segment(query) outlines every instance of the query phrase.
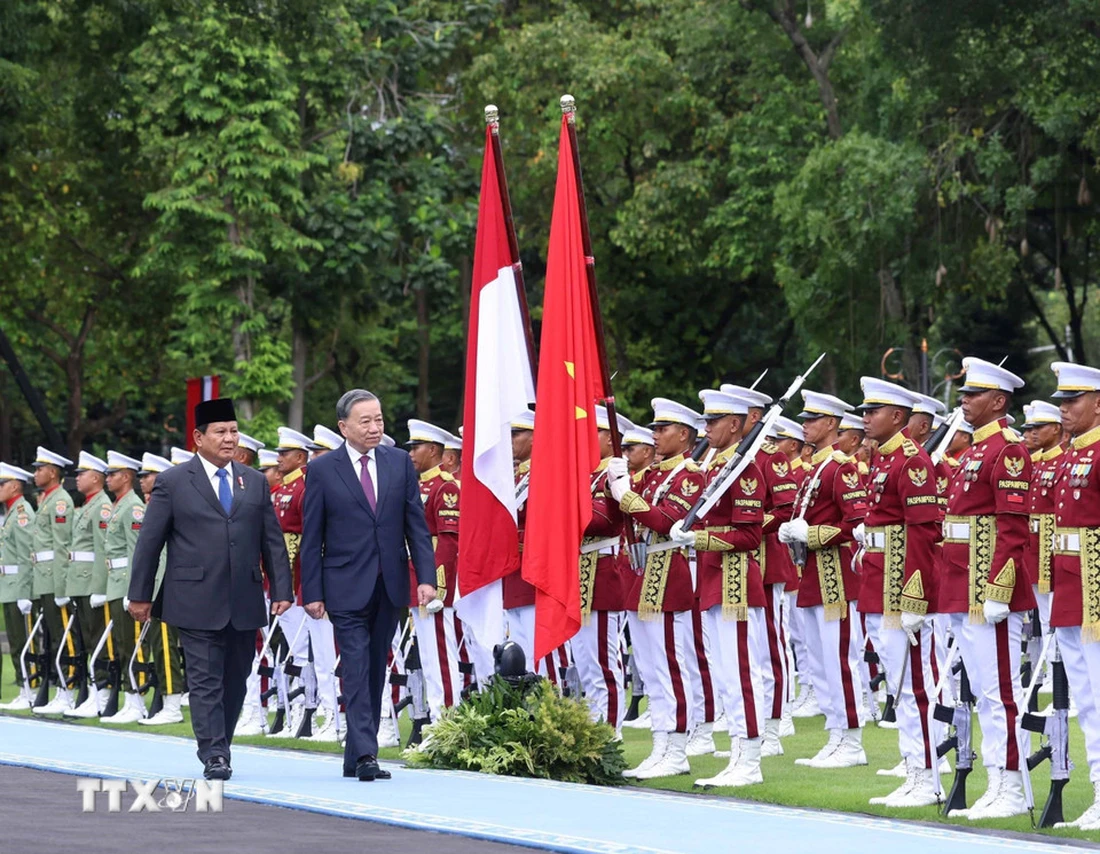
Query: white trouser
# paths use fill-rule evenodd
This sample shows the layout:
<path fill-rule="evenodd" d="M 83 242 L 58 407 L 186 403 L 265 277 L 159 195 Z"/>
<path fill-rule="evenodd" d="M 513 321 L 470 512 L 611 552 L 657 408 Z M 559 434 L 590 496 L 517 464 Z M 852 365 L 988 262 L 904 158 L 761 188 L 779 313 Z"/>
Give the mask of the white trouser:
<path fill-rule="evenodd" d="M 797 607 L 797 591 L 785 593 L 787 612 L 789 616 L 790 647 L 793 660 L 791 667 L 791 672 L 797 671 L 802 687 L 810 686 L 810 674 L 813 668 L 813 656 L 806 644 L 806 635 L 804 615 L 801 608 Z"/>
<path fill-rule="evenodd" d="M 560 680 L 559 668 L 568 666 L 568 654 L 566 645 L 563 645 L 550 655 L 545 656 L 532 667 L 534 656 L 535 634 L 535 605 L 509 609 L 504 612 L 506 632 L 508 639 L 517 643 L 523 649 L 528 670 L 548 678 L 554 685 L 558 685 Z"/>
<path fill-rule="evenodd" d="M 461 623 L 462 635 L 463 640 L 460 652 L 460 660 L 463 656 L 473 664 L 474 672 L 473 677 L 481 686 L 485 685 L 495 672 L 495 662 L 493 654 L 493 650 L 496 645 L 503 642 L 504 638 L 497 638 L 489 642 L 484 642 L 477 637 L 470 623 Z"/>
<path fill-rule="evenodd" d="M 766 645 L 766 617 L 762 608 L 750 608 L 746 622 L 722 618 L 722 605 L 714 605 L 702 615 L 712 640 L 711 670 L 725 709 L 728 732 L 732 738 L 758 738 L 762 733 L 765 710 L 761 660 L 753 654 L 754 643 L 759 648 L 761 635 Z"/>
<path fill-rule="evenodd" d="M 935 767 L 937 743 L 931 726 L 934 701 L 930 696 L 934 686 L 929 648 L 934 631 L 927 620 L 917 635 L 918 645 L 911 645 L 907 634 L 903 629 L 883 627 L 883 614 L 869 613 L 865 615 L 868 634 L 874 638 L 881 665 L 885 668 L 889 693 L 895 698 L 900 754 L 925 769 Z M 899 684 L 904 669 L 904 682 Z"/>
<path fill-rule="evenodd" d="M 401 640 L 404 634 L 404 624 L 399 624 L 396 629 L 387 659 L 387 675 L 383 690 L 382 703 L 380 717 L 389 717 L 396 722 L 396 714 L 395 707 L 400 701 L 403 693 L 407 689 L 398 684 L 391 683 L 390 676 L 395 673 L 405 675 L 404 654 L 400 646 Z"/>
<path fill-rule="evenodd" d="M 784 584 L 765 585 L 765 607 L 763 611 L 763 633 L 750 633 L 750 648 L 752 660 L 760 669 L 763 707 L 767 718 L 776 719 L 781 717 L 783 707 L 787 704 L 790 688 L 788 649 L 788 626 L 784 607 Z"/>
<path fill-rule="evenodd" d="M 1055 635 L 1065 668 L 1070 690 L 1078 709 L 1078 723 L 1083 734 L 1090 774 L 1090 783 L 1100 783 L 1100 642 L 1083 643 L 1081 636 L 1081 627 L 1056 627 Z"/>
<path fill-rule="evenodd" d="M 964 614 L 958 615 L 961 628 L 956 635 L 976 704 L 982 733 L 981 756 L 983 765 L 1013 771 L 1020 770 L 1021 745 L 1029 744 L 1029 739 L 1019 725 L 1020 706 L 1023 698 L 1020 670 L 1023 613 L 1012 613 L 997 625 L 971 624 Z"/>
<path fill-rule="evenodd" d="M 1037 604 L 1042 630 L 1042 635 L 1045 639 L 1050 627 L 1050 622 L 1052 602 L 1052 593 L 1040 593 L 1037 584 L 1032 586 Z"/>
<path fill-rule="evenodd" d="M 704 723 L 712 723 L 722 711 L 722 702 L 719 691 L 715 689 L 714 681 L 712 651 L 716 642 L 708 623 L 704 621 L 696 599 L 696 607 L 691 611 L 693 643 L 688 652 L 688 667 L 692 680 L 692 694 L 693 698 L 692 719 L 695 726 Z"/>
<path fill-rule="evenodd" d="M 662 612 L 651 619 L 640 620 L 636 612 L 629 612 L 628 618 L 634 653 L 646 688 L 652 731 L 686 733 L 695 722 L 690 719 L 693 706 L 692 682 L 688 668 L 694 656 L 689 654 L 694 644 L 691 611 Z"/>
<path fill-rule="evenodd" d="M 826 730 L 859 728 L 862 724 L 862 701 L 864 690 L 861 667 L 862 647 L 859 629 L 859 617 L 853 603 L 849 601 L 846 619 L 826 621 L 822 605 L 801 608 L 807 648 L 810 652 L 811 680 L 820 707 L 825 716 Z"/>
<path fill-rule="evenodd" d="M 623 662 L 620 652 L 620 634 L 624 619 L 622 611 L 591 611 L 588 619 L 570 641 L 573 658 L 591 717 L 594 721 L 606 721 L 620 733 L 624 712 L 625 691 Z"/>
<path fill-rule="evenodd" d="M 461 698 L 462 680 L 459 663 L 455 613 L 453 608 L 448 607 L 434 614 L 420 616 L 419 608 L 412 608 L 411 611 L 429 710 L 433 721 L 438 721 L 443 710 L 457 704 Z"/>
<path fill-rule="evenodd" d="M 337 695 L 334 676 L 335 662 L 335 642 L 331 623 L 325 618 L 318 620 L 310 617 L 302 606 L 292 605 L 280 618 L 280 625 L 288 644 L 294 643 L 290 653 L 298 665 L 306 665 L 312 646 L 313 664 L 316 677 L 318 706 L 332 711 Z M 305 626 L 299 632 L 299 627 L 304 620 Z"/>

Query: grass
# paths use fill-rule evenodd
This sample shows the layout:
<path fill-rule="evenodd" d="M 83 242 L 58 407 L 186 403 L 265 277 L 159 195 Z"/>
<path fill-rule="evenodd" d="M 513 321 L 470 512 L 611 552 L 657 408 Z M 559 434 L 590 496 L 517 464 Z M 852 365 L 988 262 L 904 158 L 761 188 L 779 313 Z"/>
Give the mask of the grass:
<path fill-rule="evenodd" d="M 868 804 L 869 798 L 887 794 L 902 783 L 899 779 L 877 776 L 875 770 L 894 766 L 899 759 L 896 731 L 867 726 L 864 732 L 864 744 L 870 765 L 858 769 L 818 770 L 794 765 L 794 758 L 814 755 L 826 740 L 822 717 L 796 720 L 796 735 L 783 740 L 785 756 L 766 758 L 761 761 L 765 782 L 761 785 L 736 789 L 712 789 L 709 794 L 765 803 L 906 819 L 934 823 L 1034 834 L 1038 838 L 1058 838 L 1100 841 L 1100 833 L 1087 833 L 1073 829 L 1032 830 L 1029 816 L 975 822 L 943 818 L 936 807 L 896 810 Z M 1071 754 L 1076 767 L 1064 792 L 1065 817 L 1074 819 L 1092 803 L 1093 792 L 1089 782 L 1082 737 L 1076 721 L 1071 721 Z M 708 756 L 691 758 L 691 774 L 634 783 L 638 788 L 697 793 L 693 786 L 694 779 L 716 775 L 728 760 Z M 334 743 L 314 743 L 291 739 L 251 736 L 234 739 L 238 744 L 342 754 L 341 745 Z M 648 730 L 623 729 L 623 750 L 629 767 L 636 766 L 649 752 L 652 740 Z M 184 708 L 185 723 L 151 728 L 135 724 L 114 727 L 119 729 L 192 738 L 188 709 Z M 1050 789 L 1047 764 L 1032 773 L 1037 819 Z M 985 769 L 978 764 L 968 779 L 968 794 L 971 805 L 986 788 Z M 7 675 L 0 689 L 0 697 L 5 701 L 14 697 L 15 689 Z M 401 759 L 400 748 L 381 750 L 381 759 Z M 728 736 L 723 733 L 714 736 L 719 749 L 728 749 Z M 96 720 L 72 721 L 75 726 L 100 726 Z M 403 742 L 410 728 L 406 716 L 401 719 Z M 944 789 L 950 789 L 951 775 L 943 775 Z M 29 712 L 5 713 L 29 717 Z"/>

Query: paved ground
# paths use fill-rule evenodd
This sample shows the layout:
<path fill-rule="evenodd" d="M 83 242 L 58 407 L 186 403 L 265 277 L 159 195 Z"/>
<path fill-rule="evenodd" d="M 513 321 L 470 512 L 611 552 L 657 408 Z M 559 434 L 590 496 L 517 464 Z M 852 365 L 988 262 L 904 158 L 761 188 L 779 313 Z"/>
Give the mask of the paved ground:
<path fill-rule="evenodd" d="M 55 850 L 61 837 L 69 839 L 81 854 L 116 854 L 121 850 L 159 851 L 178 850 L 215 854 L 222 852 L 276 851 L 282 854 L 375 850 L 393 854 L 418 854 L 434 850 L 460 854 L 519 854 L 531 849 L 458 836 L 407 829 L 364 821 L 226 799 L 223 813 L 108 813 L 104 795 L 96 813 L 82 813 L 82 801 L 73 776 L 0 764 L 0 802 L 3 806 L 2 851 L 26 853 Z M 129 791 L 121 799 L 125 811 L 134 798 Z"/>

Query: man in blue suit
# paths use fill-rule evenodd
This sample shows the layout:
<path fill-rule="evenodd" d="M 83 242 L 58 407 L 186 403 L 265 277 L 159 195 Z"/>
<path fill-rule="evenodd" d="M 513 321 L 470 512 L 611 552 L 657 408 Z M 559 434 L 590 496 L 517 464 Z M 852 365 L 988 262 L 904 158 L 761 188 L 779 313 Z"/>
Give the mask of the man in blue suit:
<path fill-rule="evenodd" d="M 408 561 L 411 557 L 418 582 L 417 601 L 425 607 L 436 598 L 434 554 L 420 496 L 418 476 L 407 452 L 381 445 L 385 425 L 379 400 L 369 391 L 357 389 L 346 392 L 337 403 L 338 425 L 346 443 L 311 463 L 304 499 L 301 569 L 302 596 L 306 611 L 317 620 L 328 612 L 341 653 L 347 725 L 343 775 L 365 781 L 390 778 L 390 772 L 379 769 L 377 735 L 388 653 L 400 612 L 410 600 Z"/>

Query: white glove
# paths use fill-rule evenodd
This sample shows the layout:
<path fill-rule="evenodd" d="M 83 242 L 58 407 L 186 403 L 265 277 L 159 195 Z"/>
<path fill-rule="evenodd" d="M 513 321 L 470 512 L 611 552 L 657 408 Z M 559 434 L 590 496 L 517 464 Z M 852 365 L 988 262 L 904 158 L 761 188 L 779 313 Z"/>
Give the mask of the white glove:
<path fill-rule="evenodd" d="M 17 602 L 17 606 L 21 614 L 25 616 L 30 614 L 32 608 L 32 604 L 31 600 L 23 599 L 19 599 Z"/>
<path fill-rule="evenodd" d="M 105 594 L 91 594 L 90 599 L 90 606 L 93 608 L 99 608 L 103 606 L 107 603 L 107 598 Z"/>
<path fill-rule="evenodd" d="M 918 640 L 917 636 L 924 624 L 926 618 L 922 615 L 906 612 L 901 612 L 901 626 L 907 635 L 911 646 L 916 646 Z"/>
<path fill-rule="evenodd" d="M 612 457 L 608 463 L 607 470 L 609 482 L 617 479 L 629 477 L 628 463 L 621 457 Z"/>
<path fill-rule="evenodd" d="M 613 498 L 616 502 L 621 502 L 624 496 L 630 489 L 630 482 L 629 478 L 621 478 L 616 480 L 610 481 L 609 486 L 610 491 Z"/>
<path fill-rule="evenodd" d="M 1010 607 L 1008 604 L 987 600 L 983 604 L 984 617 L 987 624 L 994 625 L 1006 619 L 1010 613 Z"/>
<path fill-rule="evenodd" d="M 55 596 L 55 605 L 58 607 L 66 606 L 71 602 L 70 598 L 65 596 Z"/>
<path fill-rule="evenodd" d="M 434 614 L 444 609 L 444 604 L 443 600 L 436 598 L 429 602 L 425 607 L 428 614 Z"/>
<path fill-rule="evenodd" d="M 683 546 L 693 546 L 695 541 L 695 532 L 689 529 L 685 531 L 683 528 L 683 520 L 677 520 L 674 524 L 669 533 L 670 539 Z"/>
<path fill-rule="evenodd" d="M 853 529 L 853 537 L 860 547 L 864 546 L 865 540 L 865 527 L 864 523 L 861 523 Z"/>
<path fill-rule="evenodd" d="M 129 606 L 130 602 L 129 598 L 124 596 L 123 599 L 123 609 L 124 611 L 128 611 Z"/>
<path fill-rule="evenodd" d="M 794 519 L 781 524 L 778 530 L 778 536 L 780 541 L 786 544 L 799 543 L 808 543 L 808 523 L 803 519 Z"/>

